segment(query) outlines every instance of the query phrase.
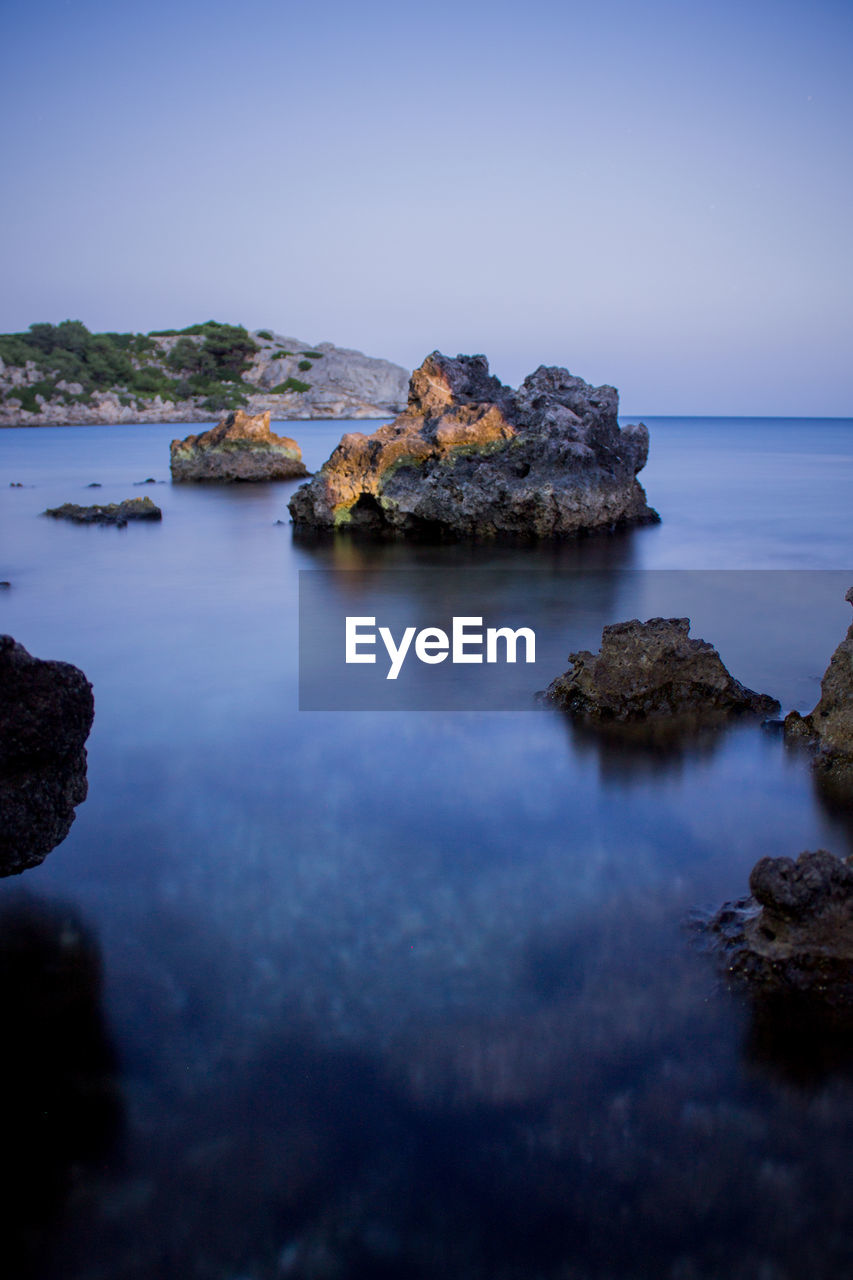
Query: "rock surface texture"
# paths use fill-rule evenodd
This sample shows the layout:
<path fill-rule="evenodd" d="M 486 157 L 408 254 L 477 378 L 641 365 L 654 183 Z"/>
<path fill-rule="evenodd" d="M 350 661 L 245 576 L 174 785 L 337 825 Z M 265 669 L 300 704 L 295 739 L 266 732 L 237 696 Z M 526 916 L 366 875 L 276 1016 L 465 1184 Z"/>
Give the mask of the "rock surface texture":
<path fill-rule="evenodd" d="M 396 420 L 370 435 L 348 433 L 310 484 L 299 489 L 290 502 L 294 523 L 307 528 L 361 528 L 388 534 L 446 533 L 458 536 L 522 535 L 543 538 L 658 519 L 636 477 L 648 458 L 648 433 L 645 426 L 617 426 L 618 393 L 610 386 L 594 388 L 564 369 L 541 367 L 513 391 L 491 375 L 483 355 L 449 357 L 435 351 L 411 377 L 407 407 Z"/>
<path fill-rule="evenodd" d="M 742 714 L 770 717 L 778 713 L 780 704 L 773 698 L 749 690 L 729 674 L 716 649 L 705 640 L 689 638 L 690 621 L 686 618 L 654 618 L 644 623 L 633 620 L 604 627 L 600 652 L 580 651 L 569 655 L 570 668 L 549 686 L 545 699 L 587 723 L 642 722 L 667 719 L 673 717 Z"/>
<path fill-rule="evenodd" d="M 171 441 L 171 473 L 174 481 L 259 481 L 301 478 L 309 474 L 302 461 L 300 447 L 293 439 L 270 432 L 270 411 L 253 416 L 239 410 L 231 413 L 216 426 L 203 433 Z"/>
<path fill-rule="evenodd" d="M 162 519 L 162 511 L 148 496 L 124 500 L 117 504 L 81 506 L 73 503 L 66 503 L 59 507 L 45 510 L 44 514 L 59 519 L 66 519 L 76 523 L 85 523 L 112 524 L 123 528 L 129 521 L 136 520 L 158 521 Z"/>
<path fill-rule="evenodd" d="M 822 781 L 836 792 L 853 794 L 853 624 L 832 656 L 821 683 L 821 698 L 812 712 L 804 716 L 793 710 L 785 719 L 785 733 L 789 739 L 806 741 L 816 748 L 815 767 Z M 853 605 L 853 586 L 846 593 L 845 599 Z"/>
<path fill-rule="evenodd" d="M 824 850 L 801 853 L 796 860 L 786 857 L 762 857 L 750 874 L 751 896 L 723 906 L 709 922 L 710 930 L 719 938 L 730 976 L 745 982 L 753 993 L 760 996 L 804 998 L 830 1012 L 853 1014 L 853 859 L 842 860 Z"/>
<path fill-rule="evenodd" d="M 0 811 L 3 817 L 0 832 L 0 875 L 13 875 L 41 862 L 47 853 L 65 838 L 74 820 L 74 807 L 86 799 L 87 789 L 85 744 L 95 715 L 92 688 L 82 671 L 68 663 L 35 659 L 9 636 L 0 636 Z"/>

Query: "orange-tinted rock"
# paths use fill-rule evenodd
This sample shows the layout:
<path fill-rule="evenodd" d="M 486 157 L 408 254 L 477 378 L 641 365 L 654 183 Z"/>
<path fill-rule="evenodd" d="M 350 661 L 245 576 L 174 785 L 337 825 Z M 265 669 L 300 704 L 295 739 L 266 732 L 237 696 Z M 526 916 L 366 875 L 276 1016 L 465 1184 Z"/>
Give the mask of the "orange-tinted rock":
<path fill-rule="evenodd" d="M 257 481 L 300 478 L 309 474 L 303 463 L 299 445 L 291 438 L 277 435 L 270 430 L 270 415 L 269 411 L 253 416 L 237 409 L 208 431 L 170 442 L 171 472 L 174 481 Z"/>
<path fill-rule="evenodd" d="M 620 524 L 657 521 L 635 476 L 647 458 L 648 432 L 642 425 L 620 429 L 617 420 L 618 395 L 612 387 L 594 388 L 562 369 L 540 367 L 516 392 L 491 375 L 484 355 L 449 357 L 435 351 L 411 377 L 407 408 L 398 418 L 370 435 L 347 434 L 312 482 L 296 492 L 289 505 L 295 524 L 309 528 L 364 527 L 391 534 L 431 532 L 481 536 L 501 534 L 551 537 Z"/>

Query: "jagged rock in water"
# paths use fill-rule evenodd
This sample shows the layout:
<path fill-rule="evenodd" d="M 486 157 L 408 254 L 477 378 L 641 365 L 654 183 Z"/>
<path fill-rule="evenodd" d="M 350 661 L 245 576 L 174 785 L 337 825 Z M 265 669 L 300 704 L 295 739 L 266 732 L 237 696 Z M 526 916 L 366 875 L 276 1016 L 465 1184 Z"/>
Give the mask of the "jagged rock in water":
<path fill-rule="evenodd" d="M 124 500 L 119 504 L 114 503 L 102 505 L 81 506 L 73 503 L 66 503 L 56 508 L 46 510 L 43 514 L 59 519 L 66 519 L 76 523 L 85 523 L 112 524 L 123 528 L 130 520 L 162 521 L 162 510 L 147 496 Z"/>
<path fill-rule="evenodd" d="M 317 475 L 291 498 L 290 509 L 295 525 L 313 529 L 362 528 L 385 534 L 447 533 L 456 536 L 518 535 L 541 538 L 658 519 L 636 478 L 648 458 L 648 432 L 643 424 L 618 428 L 618 393 L 610 386 L 594 388 L 564 369 L 540 367 L 515 392 L 490 374 L 484 355 L 449 357 L 435 351 L 411 377 L 407 409 L 394 421 L 369 435 L 347 433 Z"/>
<path fill-rule="evenodd" d="M 751 896 L 723 906 L 707 924 L 720 943 L 729 976 L 746 983 L 753 995 L 793 1001 L 794 1006 L 811 1007 L 835 1014 L 853 1015 L 853 857 L 843 860 L 826 851 L 802 852 L 796 860 L 786 857 L 763 857 L 753 868 L 749 881 Z"/>
<path fill-rule="evenodd" d="M 832 656 L 821 683 L 821 698 L 812 712 L 804 716 L 794 710 L 785 718 L 785 732 L 788 739 L 805 741 L 816 748 L 814 764 L 821 784 L 836 798 L 853 799 L 853 624 Z M 853 586 L 845 594 L 845 599 L 853 605 Z"/>
<path fill-rule="evenodd" d="M 74 819 L 74 808 L 87 797 L 85 744 L 95 715 L 92 688 L 81 670 L 68 663 L 35 659 L 9 636 L 0 636 L 0 836 L 0 875 L 16 874 L 41 862 L 48 852 L 66 837 Z"/>
<path fill-rule="evenodd" d="M 751 691 L 731 676 L 713 645 L 699 638 L 689 639 L 689 618 L 655 618 L 644 622 L 633 620 L 604 627 L 600 652 L 580 651 L 569 655 L 570 668 L 550 684 L 544 698 L 584 722 L 597 725 L 617 723 L 629 725 L 677 719 L 687 722 L 744 713 L 768 718 L 778 713 L 780 704 L 773 698 Z"/>
<path fill-rule="evenodd" d="M 172 477 L 174 481 L 258 481 L 301 478 L 309 474 L 302 461 L 300 447 L 294 440 L 271 432 L 269 411 L 252 416 L 240 410 L 228 414 L 218 425 L 198 435 L 190 435 L 183 440 L 172 440 L 170 448 Z"/>

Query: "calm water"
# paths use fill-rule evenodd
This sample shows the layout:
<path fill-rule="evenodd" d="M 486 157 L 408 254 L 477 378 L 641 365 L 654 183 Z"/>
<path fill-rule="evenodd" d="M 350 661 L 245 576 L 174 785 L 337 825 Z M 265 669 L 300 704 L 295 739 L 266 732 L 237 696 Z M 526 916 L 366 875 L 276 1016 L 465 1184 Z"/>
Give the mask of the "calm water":
<path fill-rule="evenodd" d="M 89 794 L 66 841 L 25 877 L 0 882 L 6 937 L 27 924 L 38 964 L 0 938 L 7 1046 L 31 1045 L 43 1114 L 22 1245 L 34 1276 L 75 1280 L 157 1277 L 227 1280 L 406 1278 L 587 1280 L 832 1277 L 853 1273 L 853 1217 L 846 1183 L 853 1158 L 853 1057 L 761 1025 L 728 993 L 685 922 L 693 911 L 742 894 L 756 858 L 822 847 L 852 853 L 850 816 L 823 808 L 805 760 L 760 727 L 739 727 L 679 751 L 626 753 L 578 733 L 553 712 L 298 712 L 298 569 L 352 569 L 354 602 L 403 582 L 413 605 L 432 604 L 436 580 L 488 569 L 502 609 L 531 616 L 542 630 L 544 679 L 560 673 L 569 648 L 597 644 L 603 624 L 633 616 L 687 614 L 742 681 L 804 710 L 817 700 L 820 676 L 850 620 L 853 421 L 651 419 L 651 460 L 642 478 L 662 525 L 545 548 L 294 543 L 285 505 L 295 484 L 200 488 L 168 484 L 168 440 L 187 429 L 159 425 L 0 431 L 0 621 L 33 654 L 76 662 L 94 684 L 97 716 L 89 743 Z M 147 493 L 164 508 L 163 524 L 117 530 L 41 520 L 38 513 L 64 501 L 111 501 Z M 51 941 L 71 920 L 88 955 L 57 1018 Z M 292 423 L 309 468 L 318 466 L 351 423 Z M 67 1012 L 94 1000 L 101 963 L 106 1034 Z M 86 1081 L 104 1077 L 114 1051 L 118 1091 L 106 1099 Z"/>

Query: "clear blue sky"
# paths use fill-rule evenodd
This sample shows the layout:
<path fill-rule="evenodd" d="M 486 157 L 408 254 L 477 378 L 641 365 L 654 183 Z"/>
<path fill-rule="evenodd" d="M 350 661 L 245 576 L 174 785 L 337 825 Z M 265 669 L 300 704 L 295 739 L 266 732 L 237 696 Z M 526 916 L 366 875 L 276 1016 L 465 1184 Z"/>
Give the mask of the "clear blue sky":
<path fill-rule="evenodd" d="M 513 384 L 539 363 L 562 364 L 592 381 L 618 385 L 626 412 L 853 415 L 853 4 L 848 0 L 600 0 L 385 3 L 159 0 L 132 5 L 101 0 L 34 0 L 6 8 L 0 64 L 5 192 L 2 204 L 0 331 L 22 329 L 35 321 L 80 318 L 92 329 L 145 330 L 214 318 L 363 349 L 412 367 L 430 350 L 486 352 L 495 372 Z"/>

